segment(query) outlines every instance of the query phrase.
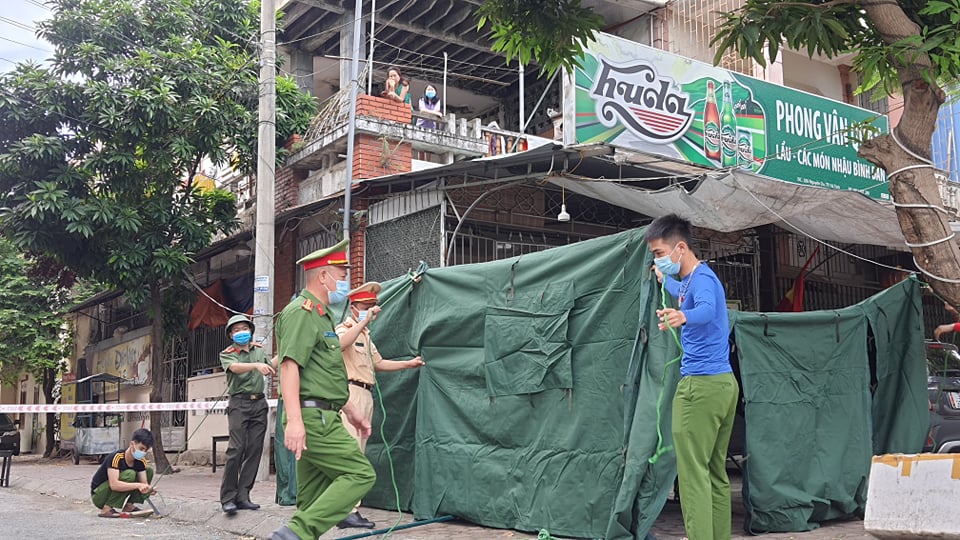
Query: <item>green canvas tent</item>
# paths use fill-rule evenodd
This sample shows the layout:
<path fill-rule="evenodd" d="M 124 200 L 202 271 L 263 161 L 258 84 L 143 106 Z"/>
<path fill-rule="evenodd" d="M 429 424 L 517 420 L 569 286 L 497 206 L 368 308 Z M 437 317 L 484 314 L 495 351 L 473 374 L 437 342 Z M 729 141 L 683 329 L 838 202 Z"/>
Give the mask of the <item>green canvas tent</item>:
<path fill-rule="evenodd" d="M 649 269 L 652 261 L 639 229 L 497 262 L 428 270 L 417 283 L 407 275 L 384 284 L 385 308 L 373 327 L 374 339 L 387 359 L 422 355 L 428 365 L 418 370 L 382 374 L 377 378 L 387 414 L 382 430 L 389 446 L 393 469 L 382 439 L 379 410 L 367 451 L 379 478 L 364 504 L 385 508 L 396 508 L 392 477 L 396 480 L 401 506 L 422 520 L 450 513 L 482 525 L 523 530 L 547 529 L 557 535 L 610 540 L 644 538 L 664 506 L 677 470 L 670 433 L 671 400 L 679 376 L 678 349 L 669 333 L 658 331 L 653 311 L 661 305 L 660 288 Z M 925 434 L 925 385 L 918 283 L 911 279 L 857 306 L 826 313 L 778 314 L 733 314 L 734 360 L 742 372 L 748 452 L 746 479 L 752 531 L 806 531 L 822 520 L 861 513 L 871 452 L 919 450 Z"/>

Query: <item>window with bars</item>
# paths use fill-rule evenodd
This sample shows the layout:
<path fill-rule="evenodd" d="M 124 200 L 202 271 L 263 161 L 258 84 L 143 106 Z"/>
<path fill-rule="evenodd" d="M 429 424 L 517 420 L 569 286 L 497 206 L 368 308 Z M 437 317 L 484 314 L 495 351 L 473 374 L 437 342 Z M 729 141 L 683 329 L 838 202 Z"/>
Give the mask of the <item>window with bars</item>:
<path fill-rule="evenodd" d="M 737 10 L 743 6 L 743 0 L 676 0 L 668 4 L 667 18 L 669 26 L 666 32 L 667 45 L 666 49 L 675 54 L 712 64 L 716 50 L 709 44 L 717 32 L 721 19 L 720 14 Z M 720 67 L 743 74 L 752 76 L 754 64 L 751 59 L 743 58 L 734 51 L 729 51 L 721 58 Z"/>

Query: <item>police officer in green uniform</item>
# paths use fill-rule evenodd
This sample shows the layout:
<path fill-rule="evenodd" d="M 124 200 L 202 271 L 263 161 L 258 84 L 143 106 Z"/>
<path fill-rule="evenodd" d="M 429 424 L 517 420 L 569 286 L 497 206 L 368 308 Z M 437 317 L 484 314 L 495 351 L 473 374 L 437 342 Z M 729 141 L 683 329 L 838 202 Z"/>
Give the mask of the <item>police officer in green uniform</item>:
<path fill-rule="evenodd" d="M 370 436 L 371 424 L 348 401 L 347 376 L 336 330 L 336 323 L 328 306 L 345 302 L 349 288 L 347 277 L 348 260 L 346 250 L 349 241 L 345 240 L 332 247 L 316 251 L 298 261 L 304 268 L 305 288 L 279 315 L 276 326 L 277 348 L 280 365 L 280 392 L 284 399 L 284 445 L 295 454 L 297 482 L 297 509 L 288 524 L 274 531 L 269 540 L 315 540 L 343 519 L 352 511 L 354 503 L 365 495 L 375 482 L 375 472 L 357 444 L 344 427 L 339 412 L 366 437 Z"/>
<path fill-rule="evenodd" d="M 235 514 L 238 509 L 257 510 L 260 506 L 250 501 L 249 494 L 255 482 L 263 449 L 267 425 L 268 407 L 264 394 L 264 375 L 275 374 L 276 358 L 269 360 L 260 344 L 251 342 L 254 325 L 245 315 L 239 314 L 229 318 L 225 331 L 234 343 L 219 354 L 221 363 L 226 373 L 229 398 L 227 410 L 229 430 L 229 442 L 220 493 L 221 509 L 229 515 Z"/>

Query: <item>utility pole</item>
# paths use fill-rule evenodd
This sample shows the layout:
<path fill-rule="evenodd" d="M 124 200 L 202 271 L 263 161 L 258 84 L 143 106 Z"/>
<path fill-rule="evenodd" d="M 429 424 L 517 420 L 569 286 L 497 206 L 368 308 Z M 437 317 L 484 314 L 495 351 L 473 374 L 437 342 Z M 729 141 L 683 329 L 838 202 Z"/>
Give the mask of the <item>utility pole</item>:
<path fill-rule="evenodd" d="M 256 224 L 255 233 L 254 314 L 255 337 L 262 345 L 268 356 L 272 356 L 273 300 L 275 233 L 275 175 L 276 59 L 276 15 L 275 0 L 261 0 L 261 48 L 258 121 L 258 152 L 256 182 Z M 270 452 L 263 452 L 258 472 L 258 480 L 268 480 Z M 276 417 L 276 410 L 269 413 L 267 437 L 272 439 Z"/>
<path fill-rule="evenodd" d="M 362 40 L 362 0 L 356 0 L 355 6 L 353 40 L 353 51 L 351 57 L 350 81 L 348 123 L 347 155 L 343 217 L 343 230 L 344 238 L 349 239 L 351 228 L 351 197 L 353 178 L 353 161 L 355 149 L 355 139 L 356 133 L 355 129 L 358 87 L 360 83 L 359 78 L 359 59 Z M 348 245 L 348 259 L 353 248 Z M 373 69 L 371 65 L 368 69 Z"/>

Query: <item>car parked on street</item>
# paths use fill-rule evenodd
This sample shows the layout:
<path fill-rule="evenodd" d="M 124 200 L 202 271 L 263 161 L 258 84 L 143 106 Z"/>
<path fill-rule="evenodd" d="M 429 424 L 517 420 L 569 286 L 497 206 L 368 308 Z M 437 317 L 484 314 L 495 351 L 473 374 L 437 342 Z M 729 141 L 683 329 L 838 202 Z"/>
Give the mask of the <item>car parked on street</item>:
<path fill-rule="evenodd" d="M 923 451 L 941 453 L 960 453 L 960 353 L 956 345 L 929 340 L 926 344 L 926 356 L 928 376 L 928 398 L 930 406 L 930 431 Z"/>
<path fill-rule="evenodd" d="M 0 450 L 11 450 L 15 456 L 20 454 L 20 443 L 21 439 L 18 427 L 18 422 L 14 421 L 9 415 L 0 412 Z"/>

